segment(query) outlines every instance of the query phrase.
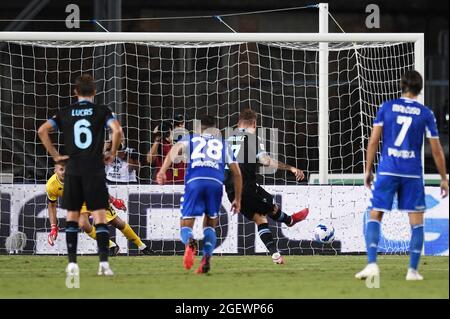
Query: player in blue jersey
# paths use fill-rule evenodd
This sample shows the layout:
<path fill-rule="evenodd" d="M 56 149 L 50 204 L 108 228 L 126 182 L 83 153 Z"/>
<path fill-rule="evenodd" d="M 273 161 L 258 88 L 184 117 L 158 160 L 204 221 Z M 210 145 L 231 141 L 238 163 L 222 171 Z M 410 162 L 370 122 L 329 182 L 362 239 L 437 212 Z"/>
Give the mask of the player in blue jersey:
<path fill-rule="evenodd" d="M 423 82 L 421 75 L 416 71 L 408 71 L 402 76 L 400 84 L 402 92 L 402 97 L 382 104 L 377 114 L 368 146 L 366 167 L 365 186 L 371 187 L 373 179 L 372 167 L 374 159 L 380 140 L 382 140 L 381 158 L 372 192 L 370 219 L 366 226 L 365 236 L 367 249 L 368 265 L 360 272 L 354 276 L 359 279 L 371 278 L 379 275 L 379 269 L 376 263 L 381 221 L 384 213 L 391 210 L 395 194 L 397 197 L 399 210 L 408 213 L 411 227 L 410 254 L 410 262 L 405 280 L 422 280 L 423 278 L 418 272 L 418 266 L 424 241 L 424 231 L 423 226 L 425 206 L 425 196 L 421 155 L 424 136 L 429 139 L 434 160 L 441 178 L 441 195 L 445 198 L 448 194 L 448 181 L 446 176 L 445 157 L 440 143 L 434 114 L 430 109 L 420 103 L 416 99 L 422 90 Z"/>
<path fill-rule="evenodd" d="M 187 172 L 185 176 L 185 193 L 181 200 L 181 239 L 186 248 L 183 260 L 185 269 L 192 269 L 197 248 L 197 243 L 193 236 L 193 229 L 195 218 L 204 215 L 203 226 L 204 226 L 203 257 L 197 273 L 207 273 L 210 269 L 210 260 L 216 244 L 216 237 L 215 228 L 217 224 L 222 198 L 225 166 L 228 165 L 233 175 L 236 195 L 231 207 L 234 212 L 239 212 L 242 188 L 242 179 L 240 169 L 228 144 L 220 135 L 220 131 L 216 127 L 216 118 L 206 115 L 201 118 L 201 134 L 190 134 L 174 145 L 157 175 L 157 182 L 162 186 L 166 180 L 166 171 L 180 154 L 184 154 L 188 160 Z"/>

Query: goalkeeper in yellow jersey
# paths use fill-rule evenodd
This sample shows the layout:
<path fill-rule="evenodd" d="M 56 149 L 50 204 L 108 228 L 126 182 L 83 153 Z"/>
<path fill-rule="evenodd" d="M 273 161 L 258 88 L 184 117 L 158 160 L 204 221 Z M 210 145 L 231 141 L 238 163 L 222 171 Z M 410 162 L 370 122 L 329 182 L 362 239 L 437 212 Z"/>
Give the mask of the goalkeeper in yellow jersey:
<path fill-rule="evenodd" d="M 46 190 L 48 201 L 48 208 L 49 218 L 51 225 L 51 231 L 48 236 L 48 242 L 52 247 L 58 235 L 58 231 L 56 211 L 56 202 L 59 197 L 62 197 L 64 189 L 64 184 L 65 162 L 59 162 L 55 164 L 54 175 L 46 182 Z M 147 255 L 151 254 L 152 252 L 142 241 L 129 225 L 118 216 L 113 207 L 123 210 L 127 210 L 122 200 L 110 196 L 110 205 L 106 212 L 107 223 L 120 230 L 128 240 L 132 241 L 138 248 L 140 253 Z M 87 209 L 85 202 L 82 207 L 79 222 L 79 226 L 87 235 L 95 240 L 96 238 L 96 228 L 90 223 L 89 218 L 90 213 Z M 109 243 L 110 255 L 117 255 L 119 252 L 119 248 L 117 244 L 110 240 Z"/>

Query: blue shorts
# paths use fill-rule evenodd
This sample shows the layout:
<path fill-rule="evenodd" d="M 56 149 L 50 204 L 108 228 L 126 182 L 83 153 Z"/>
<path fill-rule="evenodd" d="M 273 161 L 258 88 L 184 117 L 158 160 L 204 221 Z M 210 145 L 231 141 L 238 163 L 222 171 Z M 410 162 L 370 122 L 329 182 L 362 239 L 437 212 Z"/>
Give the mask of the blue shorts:
<path fill-rule="evenodd" d="M 395 195 L 397 195 L 398 207 L 398 211 L 411 212 L 422 212 L 426 210 L 424 183 L 422 178 L 412 178 L 377 174 L 376 180 L 372 189 L 371 208 L 378 211 L 387 212 L 392 210 Z"/>
<path fill-rule="evenodd" d="M 181 199 L 181 206 L 180 204 L 182 219 L 192 218 L 201 216 L 206 213 L 210 218 L 214 218 L 218 217 L 221 206 L 223 190 L 223 185 L 216 181 L 204 179 L 196 179 L 186 184 L 184 196 Z"/>

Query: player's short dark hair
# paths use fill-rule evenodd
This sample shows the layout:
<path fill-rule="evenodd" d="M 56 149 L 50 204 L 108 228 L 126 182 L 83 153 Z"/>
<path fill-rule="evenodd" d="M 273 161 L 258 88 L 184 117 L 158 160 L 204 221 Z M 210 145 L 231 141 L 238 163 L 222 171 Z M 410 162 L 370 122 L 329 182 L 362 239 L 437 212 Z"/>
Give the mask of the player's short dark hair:
<path fill-rule="evenodd" d="M 185 119 L 183 115 L 181 114 L 175 114 L 174 119 L 174 126 L 179 126 L 184 123 Z"/>
<path fill-rule="evenodd" d="M 407 92 L 411 93 L 416 96 L 419 95 L 423 87 L 423 81 L 422 77 L 419 72 L 418 72 L 414 70 L 409 70 L 405 72 L 401 78 L 400 84 L 402 93 L 407 93 Z"/>
<path fill-rule="evenodd" d="M 239 121 L 241 122 L 245 122 L 249 124 L 257 120 L 257 115 L 255 111 L 250 108 L 247 108 L 242 111 L 241 112 L 239 116 Z"/>
<path fill-rule="evenodd" d="M 67 164 L 67 160 L 60 160 L 55 162 L 55 167 L 56 165 L 65 166 Z"/>
<path fill-rule="evenodd" d="M 216 127 L 217 120 L 216 117 L 215 117 L 211 115 L 203 115 L 198 119 L 202 122 L 201 123 L 202 130 L 213 127 Z"/>
<path fill-rule="evenodd" d="M 95 94 L 96 88 L 95 81 L 93 77 L 89 74 L 86 73 L 79 76 L 75 79 L 75 89 L 78 95 L 81 96 L 86 96 L 84 97 L 92 96 Z"/>

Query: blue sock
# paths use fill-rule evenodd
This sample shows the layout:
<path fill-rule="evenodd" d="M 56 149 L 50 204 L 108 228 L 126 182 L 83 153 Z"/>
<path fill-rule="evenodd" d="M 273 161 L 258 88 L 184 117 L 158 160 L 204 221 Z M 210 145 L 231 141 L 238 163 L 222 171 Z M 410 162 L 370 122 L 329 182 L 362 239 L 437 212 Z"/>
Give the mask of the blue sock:
<path fill-rule="evenodd" d="M 379 221 L 375 220 L 369 220 L 366 226 L 366 234 L 365 232 L 366 245 L 367 251 L 368 263 L 375 263 L 377 259 L 377 251 L 380 235 L 380 228 L 381 226 Z"/>
<path fill-rule="evenodd" d="M 417 270 L 420 259 L 422 249 L 424 241 L 424 230 L 423 225 L 416 225 L 412 226 L 412 232 L 409 251 L 410 251 L 410 262 L 409 267 L 414 269 Z"/>
<path fill-rule="evenodd" d="M 203 250 L 203 256 L 212 256 L 213 251 L 216 245 L 216 241 L 217 239 L 215 230 L 211 227 L 205 227 L 204 230 Z"/>
<path fill-rule="evenodd" d="M 186 245 L 189 241 L 189 239 L 193 237 L 193 233 L 192 228 L 188 227 L 181 227 L 180 233 L 181 235 L 181 241 Z"/>

